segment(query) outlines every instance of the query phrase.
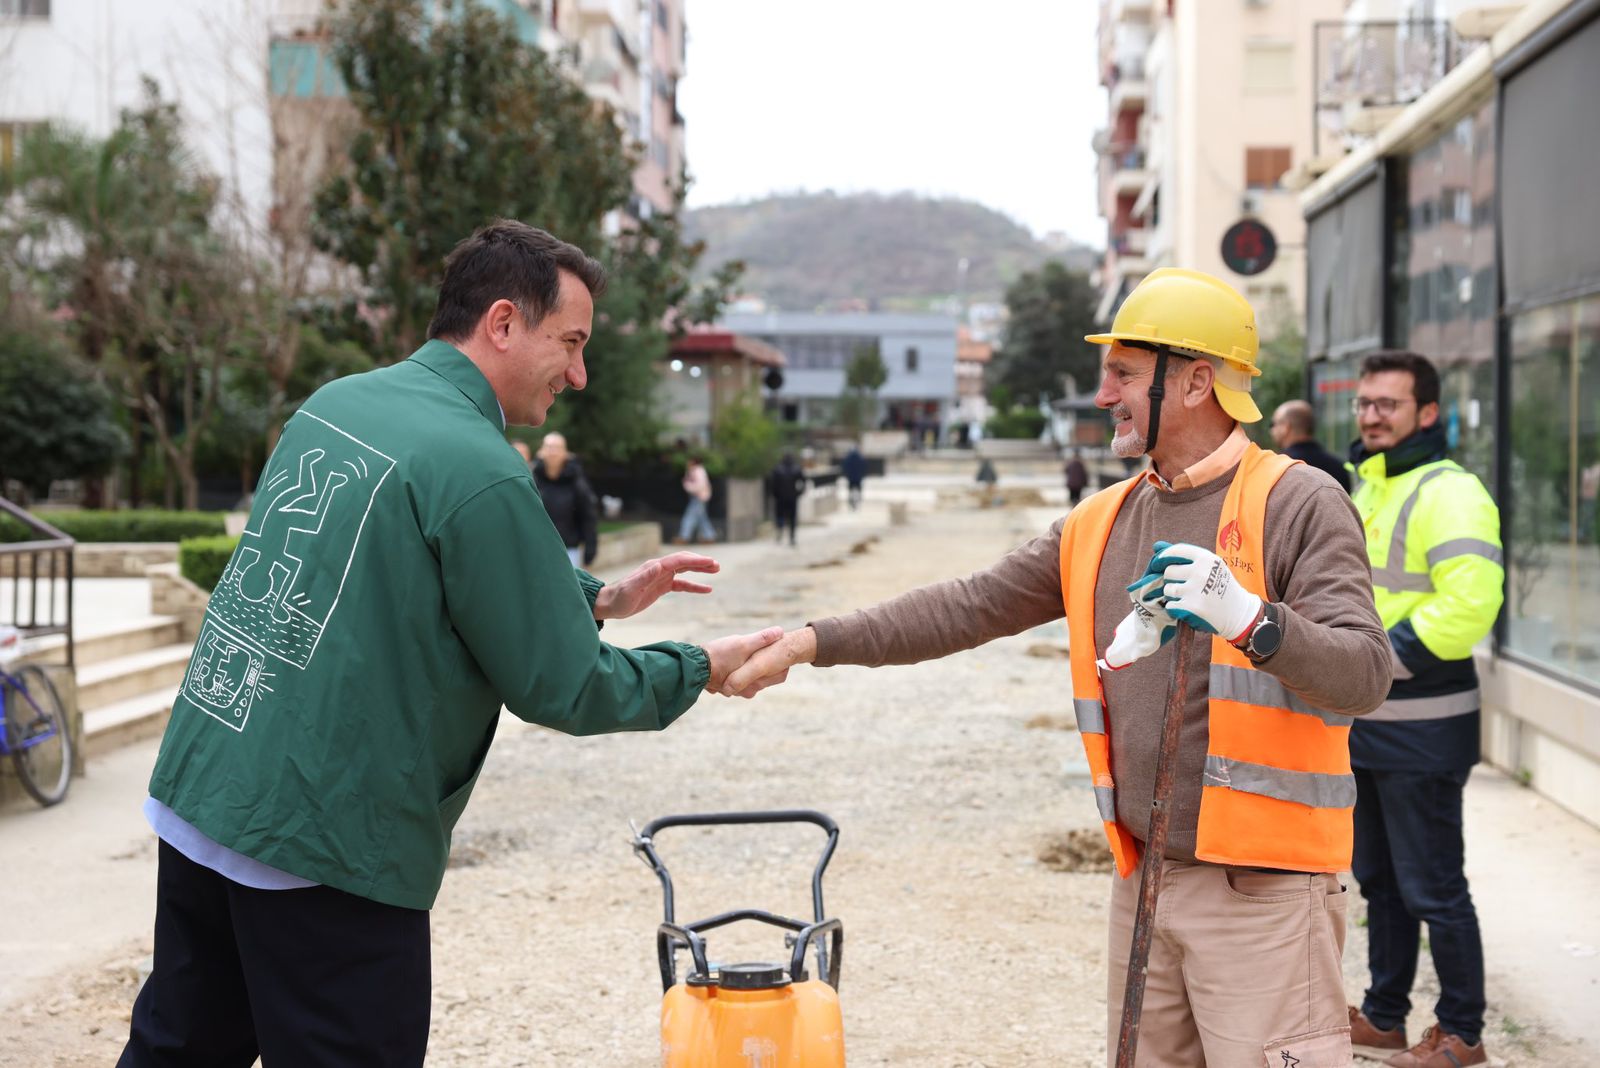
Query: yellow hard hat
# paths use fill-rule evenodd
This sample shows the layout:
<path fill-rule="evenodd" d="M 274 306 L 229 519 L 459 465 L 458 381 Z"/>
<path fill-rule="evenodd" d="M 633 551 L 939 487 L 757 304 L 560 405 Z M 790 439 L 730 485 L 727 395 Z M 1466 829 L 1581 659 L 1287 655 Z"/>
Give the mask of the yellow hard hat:
<path fill-rule="evenodd" d="M 1214 380 L 1214 392 L 1221 407 L 1239 422 L 1256 422 L 1263 417 L 1250 395 L 1250 380 L 1261 373 L 1257 366 L 1258 344 L 1254 312 L 1248 301 L 1235 289 L 1217 277 L 1198 271 L 1179 268 L 1161 268 L 1146 276 L 1124 300 L 1108 333 L 1089 335 L 1084 340 L 1096 344 L 1132 342 L 1169 347 L 1180 355 L 1205 355 L 1222 361 Z"/>

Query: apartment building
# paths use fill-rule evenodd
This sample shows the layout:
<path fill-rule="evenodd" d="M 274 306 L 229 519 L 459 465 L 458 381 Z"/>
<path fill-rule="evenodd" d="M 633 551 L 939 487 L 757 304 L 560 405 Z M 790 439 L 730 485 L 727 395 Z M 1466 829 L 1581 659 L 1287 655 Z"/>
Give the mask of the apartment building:
<path fill-rule="evenodd" d="M 1107 123 L 1094 137 L 1099 159 L 1099 208 L 1108 225 L 1105 257 L 1095 276 L 1101 294 L 1097 315 L 1108 321 L 1123 298 L 1149 271 L 1166 265 L 1200 269 L 1230 280 L 1255 303 L 1263 334 L 1268 336 L 1300 314 L 1304 298 L 1304 222 L 1284 177 L 1311 152 L 1313 28 L 1317 21 L 1342 17 L 1345 0 L 1101 0 L 1097 60 L 1107 95 Z"/>

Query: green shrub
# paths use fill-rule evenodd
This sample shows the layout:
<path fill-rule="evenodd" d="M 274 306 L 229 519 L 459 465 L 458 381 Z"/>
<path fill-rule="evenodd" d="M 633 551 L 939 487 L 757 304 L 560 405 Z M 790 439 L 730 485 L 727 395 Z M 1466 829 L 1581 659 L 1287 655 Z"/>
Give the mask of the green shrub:
<path fill-rule="evenodd" d="M 185 578 L 206 590 L 214 589 L 229 561 L 239 540 L 236 536 L 216 535 L 182 539 L 179 544 L 178 559 L 180 572 Z"/>
<path fill-rule="evenodd" d="M 986 422 L 985 430 L 989 437 L 1004 439 L 1038 439 L 1044 430 L 1046 420 L 1043 414 L 1033 409 L 1019 407 L 992 415 Z"/>
<path fill-rule="evenodd" d="M 720 409 L 712 434 L 713 444 L 725 462 L 727 476 L 738 478 L 763 478 L 778 460 L 781 448 L 778 426 L 764 410 L 758 395 L 749 393 Z M 708 461 L 708 473 L 717 474 L 711 468 Z"/>
<path fill-rule="evenodd" d="M 188 538 L 225 533 L 224 513 L 177 511 L 149 509 L 110 511 L 35 511 L 35 516 L 81 542 L 92 543 L 117 542 L 173 542 Z M 21 523 L 7 516 L 0 516 L 0 542 L 32 541 L 35 536 Z"/>

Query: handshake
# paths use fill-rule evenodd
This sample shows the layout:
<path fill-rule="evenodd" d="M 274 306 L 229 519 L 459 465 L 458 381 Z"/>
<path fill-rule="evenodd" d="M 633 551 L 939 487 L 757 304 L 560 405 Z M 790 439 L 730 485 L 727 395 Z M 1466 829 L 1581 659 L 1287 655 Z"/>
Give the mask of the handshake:
<path fill-rule="evenodd" d="M 1187 623 L 1203 633 L 1222 635 L 1226 641 L 1237 642 L 1249 629 L 1262 608 L 1261 598 L 1242 587 L 1220 556 L 1199 546 L 1157 541 L 1144 573 L 1127 588 L 1135 608 L 1119 623 L 1103 658 L 1096 662 L 1102 671 L 1117 671 L 1156 651 L 1175 635 L 1178 623 Z"/>
<path fill-rule="evenodd" d="M 751 698 L 761 690 L 785 681 L 789 669 L 798 663 L 812 663 L 816 654 L 816 633 L 808 626 L 785 632 L 781 627 L 772 627 L 752 634 L 726 637 L 704 645 L 710 664 L 710 678 L 705 689 L 725 696 Z"/>

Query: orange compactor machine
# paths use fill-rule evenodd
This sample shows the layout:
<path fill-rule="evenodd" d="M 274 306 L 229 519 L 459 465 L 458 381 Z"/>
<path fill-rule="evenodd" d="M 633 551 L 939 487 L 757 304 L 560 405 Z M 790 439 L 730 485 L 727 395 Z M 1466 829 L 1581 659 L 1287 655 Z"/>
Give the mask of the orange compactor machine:
<path fill-rule="evenodd" d="M 845 1061 L 842 1018 L 838 993 L 843 937 L 841 921 L 825 917 L 821 878 L 837 844 L 838 826 L 827 816 L 809 809 L 669 816 L 656 819 L 634 834 L 633 848 L 658 876 L 664 891 L 664 921 L 657 929 L 657 953 L 664 993 L 661 1010 L 661 1068 L 843 1068 Z M 669 827 L 811 822 L 826 832 L 827 840 L 812 876 L 813 919 L 807 922 L 756 909 L 739 909 L 685 924 L 676 921 L 673 883 L 655 848 L 655 834 Z M 784 930 L 787 961 L 719 963 L 707 958 L 706 932 L 742 921 L 764 923 Z M 679 954 L 689 953 L 688 970 L 681 980 L 677 976 Z M 816 979 L 805 970 L 808 949 L 814 949 Z"/>

